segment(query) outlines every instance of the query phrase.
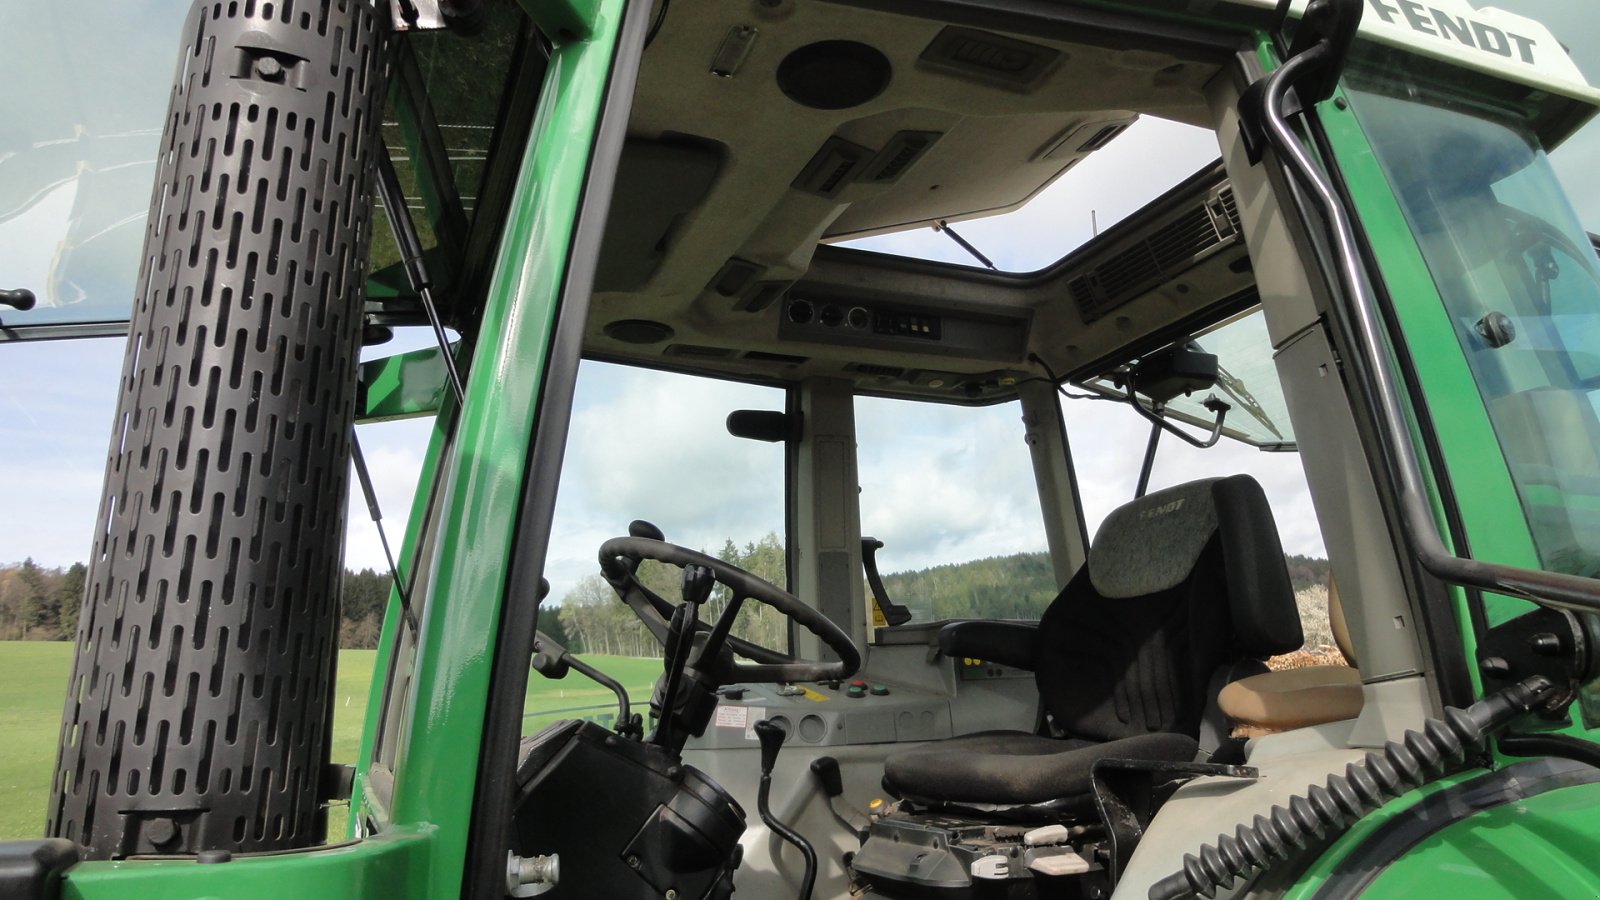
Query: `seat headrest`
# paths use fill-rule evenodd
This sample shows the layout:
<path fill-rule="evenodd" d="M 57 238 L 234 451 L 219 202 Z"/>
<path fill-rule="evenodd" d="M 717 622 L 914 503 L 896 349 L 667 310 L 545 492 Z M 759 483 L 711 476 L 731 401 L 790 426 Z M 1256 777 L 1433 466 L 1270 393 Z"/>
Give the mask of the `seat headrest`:
<path fill-rule="evenodd" d="M 1096 591 L 1108 599 L 1128 599 L 1152 595 L 1172 589 L 1187 580 L 1214 537 L 1219 542 L 1233 628 L 1241 651 L 1262 656 L 1292 651 L 1304 644 L 1298 612 L 1277 531 L 1263 491 L 1252 477 L 1241 475 L 1192 482 L 1155 492 L 1118 508 L 1103 522 L 1091 546 L 1088 561 L 1089 577 Z"/>
<path fill-rule="evenodd" d="M 1091 581 L 1098 592 L 1107 598 L 1120 599 L 1156 594 L 1179 585 L 1187 578 L 1217 527 L 1216 507 L 1211 497 L 1215 478 L 1183 484 L 1147 495 L 1114 510 L 1103 522 L 1091 545 L 1088 562 Z"/>

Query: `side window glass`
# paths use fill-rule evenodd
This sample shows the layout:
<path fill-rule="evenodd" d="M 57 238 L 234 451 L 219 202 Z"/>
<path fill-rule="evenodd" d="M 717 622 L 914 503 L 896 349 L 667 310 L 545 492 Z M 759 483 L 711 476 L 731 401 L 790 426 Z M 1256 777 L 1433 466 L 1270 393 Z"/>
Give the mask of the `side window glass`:
<path fill-rule="evenodd" d="M 958 618 L 1037 619 L 1059 591 L 1048 554 L 1046 538 L 1018 401 L 987 407 L 965 407 L 864 397 L 855 401 L 862 533 L 885 542 L 877 557 L 890 600 L 913 611 L 912 623 Z"/>
<path fill-rule="evenodd" d="M 786 393 L 776 388 L 586 361 L 580 366 L 546 569 L 552 590 L 540 613 L 540 631 L 623 685 L 637 711 L 647 702 L 662 667 L 660 646 L 599 574 L 598 549 L 608 539 L 627 535 L 632 520 L 646 520 L 659 528 L 668 542 L 716 557 L 781 587 L 787 587 L 784 445 L 733 437 L 725 427 L 726 415 L 737 409 L 785 410 Z M 617 708 L 610 691 L 575 673 L 555 682 L 533 673 L 529 684 L 523 730 L 526 735 L 557 719 L 584 718 L 610 726 Z M 788 648 L 786 622 L 763 603 L 745 603 L 732 633 L 781 651 Z M 646 561 L 637 572 L 642 583 L 674 603 L 679 595 L 679 568 Z M 714 619 L 728 599 L 720 585 L 701 617 Z"/>

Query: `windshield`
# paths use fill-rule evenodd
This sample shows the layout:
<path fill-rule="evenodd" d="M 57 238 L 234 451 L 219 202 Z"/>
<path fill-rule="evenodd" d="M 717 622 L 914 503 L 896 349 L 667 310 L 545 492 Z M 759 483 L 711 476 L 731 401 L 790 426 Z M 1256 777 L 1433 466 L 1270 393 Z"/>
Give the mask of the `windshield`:
<path fill-rule="evenodd" d="M 1296 449 L 1286 401 L 1273 358 L 1273 351 L 1264 313 L 1258 306 L 1213 325 L 1185 342 L 1190 348 L 1218 357 L 1218 380 L 1213 389 L 1177 396 L 1166 403 L 1166 415 L 1183 418 L 1194 424 L 1210 428 L 1217 415 L 1205 404 L 1216 399 L 1228 405 L 1223 434 L 1268 451 L 1291 451 Z M 1102 394 L 1126 398 L 1121 368 L 1091 381 L 1088 385 Z"/>
<path fill-rule="evenodd" d="M 1415 84 L 1406 98 L 1368 88 L 1354 91 L 1351 102 L 1395 191 L 1442 298 L 1497 437 L 1543 566 L 1551 571 L 1600 577 L 1600 263 L 1539 142 L 1516 118 L 1500 117 L 1458 101 L 1428 99 Z"/>
<path fill-rule="evenodd" d="M 0 339 L 119 333 L 129 316 L 140 263 L 157 156 L 188 2 L 157 0 L 136 4 L 105 4 L 60 0 L 35 7 L 12 4 L 0 6 L 0 28 L 8 47 L 0 72 L 9 89 L 0 123 L 0 289 L 28 289 L 37 305 L 24 312 L 0 306 Z M 510 0 L 488 3 L 489 23 L 480 39 L 444 33 L 414 34 L 397 60 L 383 134 L 437 281 L 447 283 L 458 252 L 437 259 L 436 245 L 457 252 L 475 213 L 523 15 Z M 379 209 L 371 251 L 369 292 L 374 299 L 410 295 L 384 210 Z M 71 332 L 54 326 L 100 326 Z"/>

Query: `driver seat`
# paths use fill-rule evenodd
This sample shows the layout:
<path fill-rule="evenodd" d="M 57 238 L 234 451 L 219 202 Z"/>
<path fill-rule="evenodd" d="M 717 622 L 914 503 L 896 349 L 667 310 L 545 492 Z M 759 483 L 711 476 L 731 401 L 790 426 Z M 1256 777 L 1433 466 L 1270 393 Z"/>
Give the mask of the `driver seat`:
<path fill-rule="evenodd" d="M 1299 648 L 1303 642 L 1298 612 L 1275 525 L 1263 491 L 1254 479 L 1244 475 L 1188 483 L 1145 496 L 1113 511 L 1100 528 L 1085 564 L 1047 609 L 1036 627 L 994 622 L 957 622 L 940 631 L 940 648 L 949 656 L 979 658 L 1033 670 L 1045 715 L 1040 732 L 994 731 L 961 736 L 894 754 L 886 760 L 884 785 L 892 793 L 921 807 L 1024 819 L 1072 814 L 1092 808 L 1090 767 L 1103 758 L 1190 762 L 1197 759 L 1202 720 L 1220 716 L 1214 698 L 1224 683 L 1265 671 L 1264 658 Z"/>

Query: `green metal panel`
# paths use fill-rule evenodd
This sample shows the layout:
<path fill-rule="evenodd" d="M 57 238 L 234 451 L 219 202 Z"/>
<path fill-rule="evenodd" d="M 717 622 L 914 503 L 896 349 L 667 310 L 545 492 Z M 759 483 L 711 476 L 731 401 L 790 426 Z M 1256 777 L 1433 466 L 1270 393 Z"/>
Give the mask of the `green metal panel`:
<path fill-rule="evenodd" d="M 1596 809 L 1600 809 L 1600 785 L 1590 784 L 1549 792 L 1477 813 L 1431 836 L 1386 867 L 1360 896 L 1377 900 L 1388 898 L 1448 897 L 1464 900 L 1555 898 L 1586 898 L 1600 896 L 1600 831 L 1595 828 Z"/>
<path fill-rule="evenodd" d="M 71 868 L 62 883 L 63 900 L 136 897 L 140 900 L 185 900 L 226 897 L 230 900 L 276 900 L 286 897 L 369 897 L 396 898 L 428 895 L 421 893 L 429 865 L 431 828 L 393 830 L 362 842 L 290 854 L 239 858 L 229 862 L 203 865 L 187 860 L 150 860 L 84 863 Z"/>
<path fill-rule="evenodd" d="M 541 102 L 519 176 L 488 297 L 453 446 L 440 466 L 435 531 L 419 564 L 419 581 L 430 585 L 423 609 L 416 670 L 410 684 L 412 720 L 401 727 L 390 816 L 399 828 L 435 825 L 430 844 L 431 864 L 419 888 L 424 896 L 441 897 L 459 894 L 500 605 L 555 308 L 565 275 L 569 246 L 622 13 L 622 0 L 608 0 L 599 9 L 591 41 L 560 44 L 553 53 Z"/>
<path fill-rule="evenodd" d="M 1400 797 L 1355 823 L 1328 848 L 1307 870 L 1293 888 L 1285 893 L 1284 900 L 1309 900 L 1332 873 L 1337 870 L 1351 851 L 1364 845 L 1374 832 L 1396 816 L 1404 813 L 1426 798 L 1482 776 L 1485 770 L 1471 769 L 1436 781 Z"/>
<path fill-rule="evenodd" d="M 436 429 L 418 496 L 427 497 L 433 472 L 439 478 L 427 557 L 418 560 L 418 583 L 428 585 L 415 670 L 409 684 L 412 718 L 401 730 L 388 829 L 360 842 L 298 853 L 239 859 L 223 864 L 146 860 L 87 863 L 69 871 L 63 894 L 72 900 L 139 896 L 145 899 L 211 896 L 277 898 L 285 896 L 447 897 L 459 895 L 500 603 L 548 345 L 595 130 L 613 57 L 624 0 L 597 0 L 586 40 L 565 39 L 554 47 L 538 114 L 526 149 L 489 293 L 463 412 L 447 453 Z M 361 758 L 370 759 L 383 686 L 375 683 Z M 388 626 L 375 671 L 387 671 L 398 601 L 391 599 Z M 421 502 L 416 504 L 403 560 L 409 560 L 423 519 Z"/>
<path fill-rule="evenodd" d="M 358 422 L 386 421 L 438 413 L 447 394 L 448 376 L 444 360 L 438 347 L 429 347 L 365 362 L 360 366 L 359 383 L 362 394 Z"/>

